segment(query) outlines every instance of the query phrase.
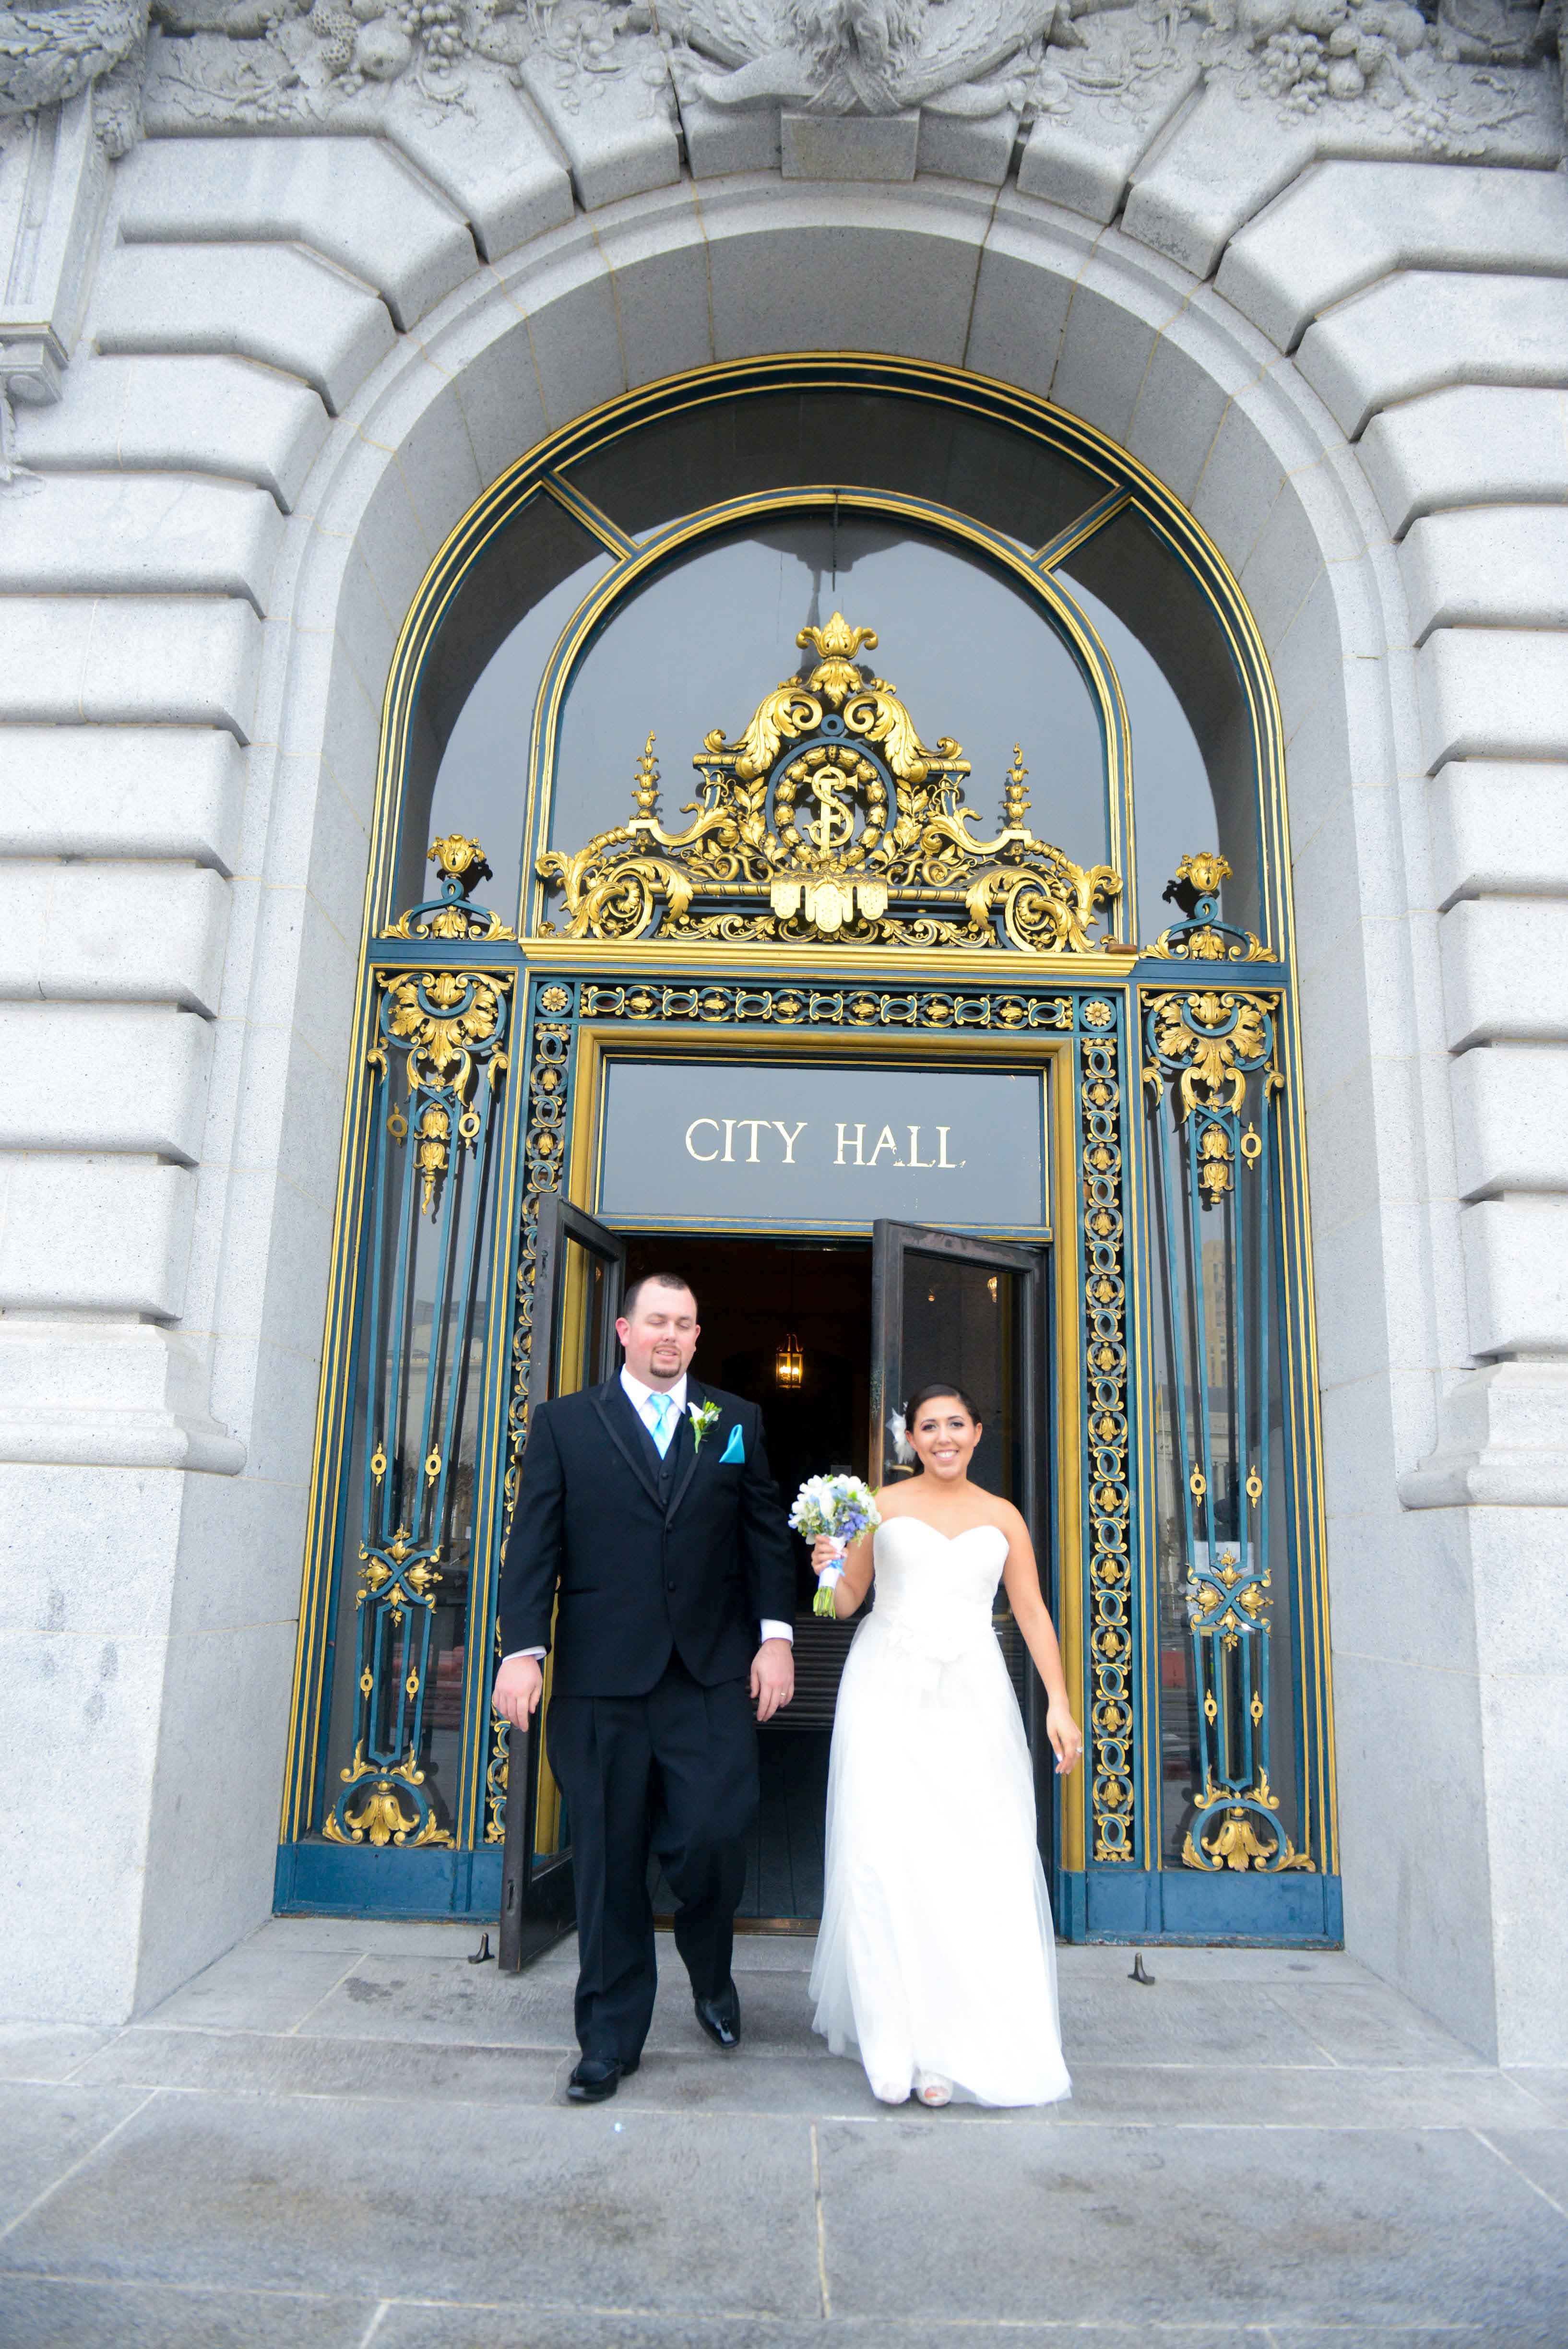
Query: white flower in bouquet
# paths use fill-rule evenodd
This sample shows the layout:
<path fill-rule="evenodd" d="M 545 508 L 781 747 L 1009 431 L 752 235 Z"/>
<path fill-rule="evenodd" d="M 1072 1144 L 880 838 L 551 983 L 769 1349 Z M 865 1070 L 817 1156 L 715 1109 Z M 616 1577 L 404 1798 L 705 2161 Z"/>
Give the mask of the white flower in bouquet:
<path fill-rule="evenodd" d="M 824 1537 L 837 1543 L 842 1550 L 881 1522 L 874 1494 L 863 1481 L 850 1475 L 809 1477 L 802 1485 L 789 1513 L 789 1524 L 810 1544 Z M 824 1616 L 834 1615 L 834 1587 L 843 1573 L 841 1568 L 833 1565 L 824 1569 L 814 1601 L 814 1611 Z"/>

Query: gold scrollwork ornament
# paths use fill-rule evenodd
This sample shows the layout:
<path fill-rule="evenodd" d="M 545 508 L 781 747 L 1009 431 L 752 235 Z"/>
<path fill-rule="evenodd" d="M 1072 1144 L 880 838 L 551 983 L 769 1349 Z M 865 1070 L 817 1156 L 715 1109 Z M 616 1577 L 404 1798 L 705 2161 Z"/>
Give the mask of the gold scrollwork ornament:
<path fill-rule="evenodd" d="M 453 1845 L 453 1836 L 440 1827 L 432 1810 L 421 1811 L 418 1799 L 409 1795 L 415 1816 L 405 1816 L 400 1794 L 406 1788 L 422 1785 L 424 1777 L 411 1751 L 397 1769 L 370 1774 L 360 1742 L 349 1764 L 339 1773 L 346 1785 L 365 1781 L 357 1790 L 363 1796 L 357 1810 L 344 1800 L 342 1827 L 331 1810 L 322 1824 L 325 1839 L 341 1844 L 408 1848 Z"/>
<path fill-rule="evenodd" d="M 928 747 L 894 687 L 859 666 L 855 655 L 877 645 L 877 632 L 834 615 L 826 626 L 803 628 L 795 642 L 816 657 L 763 698 L 738 739 L 711 729 L 692 761 L 701 779 L 685 831 L 670 832 L 658 817 L 659 777 L 651 734 L 637 763 L 632 821 L 600 833 L 574 854 L 547 849 L 536 862 L 540 880 L 561 891 L 568 936 L 621 942 L 649 934 L 712 941 L 1005 947 L 1020 952 L 1091 954 L 1113 943 L 1092 934 L 1121 895 L 1121 877 L 1106 864 L 1083 868 L 1028 830 L 1025 771 L 1017 747 L 1004 784 L 1002 829 L 992 839 L 978 837 L 962 787 L 971 770 L 958 743 L 945 735 Z"/>
<path fill-rule="evenodd" d="M 1228 1795 L 1208 1777 L 1197 1806 L 1198 1845 L 1189 1828 L 1183 1840 L 1183 1864 L 1212 1874 L 1221 1868 L 1272 1874 L 1292 1871 L 1316 1873 L 1315 1864 L 1308 1853 L 1298 1853 L 1276 1816 L 1280 1800 L 1271 1790 L 1267 1771 L 1261 1769 L 1256 1786 L 1238 1795 Z"/>

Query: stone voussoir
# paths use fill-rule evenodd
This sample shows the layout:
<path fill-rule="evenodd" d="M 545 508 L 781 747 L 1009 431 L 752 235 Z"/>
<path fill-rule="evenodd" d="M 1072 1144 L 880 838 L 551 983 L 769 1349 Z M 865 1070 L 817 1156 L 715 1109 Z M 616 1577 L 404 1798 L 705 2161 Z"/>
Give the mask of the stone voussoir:
<path fill-rule="evenodd" d="M 1568 275 L 1568 186 L 1561 173 L 1456 165 L 1435 171 L 1429 163 L 1330 160 L 1295 184 L 1231 238 L 1217 273 L 1216 288 L 1282 351 L 1293 352 L 1315 317 L 1366 286 L 1407 269 Z"/>
<path fill-rule="evenodd" d="M 471 231 L 453 208 L 394 148 L 377 139 L 286 138 L 151 140 L 128 158 L 120 174 L 118 217 L 119 236 L 129 244 L 174 242 L 303 243 L 377 290 L 400 330 L 409 330 L 478 265 Z"/>

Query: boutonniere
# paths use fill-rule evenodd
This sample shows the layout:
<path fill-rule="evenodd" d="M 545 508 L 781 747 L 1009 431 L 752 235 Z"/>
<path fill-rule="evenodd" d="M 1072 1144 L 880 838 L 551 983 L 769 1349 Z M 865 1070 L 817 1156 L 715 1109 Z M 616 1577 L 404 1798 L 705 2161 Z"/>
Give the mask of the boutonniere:
<path fill-rule="evenodd" d="M 695 1452 L 700 1452 L 702 1442 L 706 1434 L 721 1417 L 721 1408 L 710 1399 L 701 1403 L 689 1402 L 687 1408 L 692 1423 Z"/>

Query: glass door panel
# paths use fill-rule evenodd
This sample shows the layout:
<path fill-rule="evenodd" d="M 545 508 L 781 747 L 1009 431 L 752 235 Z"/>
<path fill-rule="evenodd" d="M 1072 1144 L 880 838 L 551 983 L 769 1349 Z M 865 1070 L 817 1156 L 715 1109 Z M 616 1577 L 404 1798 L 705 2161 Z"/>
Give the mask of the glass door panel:
<path fill-rule="evenodd" d="M 1151 1286 L 1161 1744 L 1161 1830 L 1166 1865 L 1209 1873 L 1292 1870 L 1308 1867 L 1298 1711 L 1297 1601 L 1289 1540 L 1291 1505 L 1283 1373 L 1287 1342 L 1280 1274 L 1276 1092 L 1264 1081 L 1251 1111 L 1163 1090 L 1147 1106 L 1155 1277 Z M 1256 1060 L 1272 1059 L 1274 1037 L 1261 1017 L 1250 1029 L 1229 995 L 1199 999 Z M 1165 997 L 1148 1019 L 1149 1035 L 1168 1048 L 1197 1009 Z"/>
<path fill-rule="evenodd" d="M 984 1431 L 970 1473 L 972 1481 L 1018 1506 L 1037 1543 L 1046 1519 L 1043 1506 L 1043 1256 L 1041 1250 L 919 1226 L 877 1221 L 873 1226 L 873 1347 L 870 1456 L 876 1483 L 888 1483 L 913 1472 L 896 1462 L 890 1419 L 920 1387 L 949 1379 L 973 1400 Z M 1048 1857 L 1054 1812 L 1054 1774 L 1044 1733 L 1044 1693 L 1000 1586 L 995 1599 L 995 1624 L 1035 1758 L 1037 1810 L 1043 1854 Z M 1049 1557 L 1041 1557 L 1042 1579 L 1049 1599 Z"/>
<path fill-rule="evenodd" d="M 540 1202 L 536 1238 L 530 1413 L 546 1400 L 604 1382 L 617 1365 L 616 1324 L 623 1285 L 626 1250 L 617 1235 L 552 1193 Z M 503 1971 L 514 1971 L 560 1935 L 574 1916 L 570 1818 L 548 1761 L 545 1720 L 550 1694 L 552 1657 L 545 1660 L 544 1700 L 525 1740 L 509 1732 L 499 1961 Z"/>
<path fill-rule="evenodd" d="M 355 1346 L 355 1383 L 332 1647 L 327 1666 L 331 1690 L 320 1834 L 344 1847 L 450 1847 L 455 1840 L 478 1454 L 482 1440 L 492 1231 L 511 987 L 505 974 L 391 972 L 379 980 L 363 1261 Z"/>

